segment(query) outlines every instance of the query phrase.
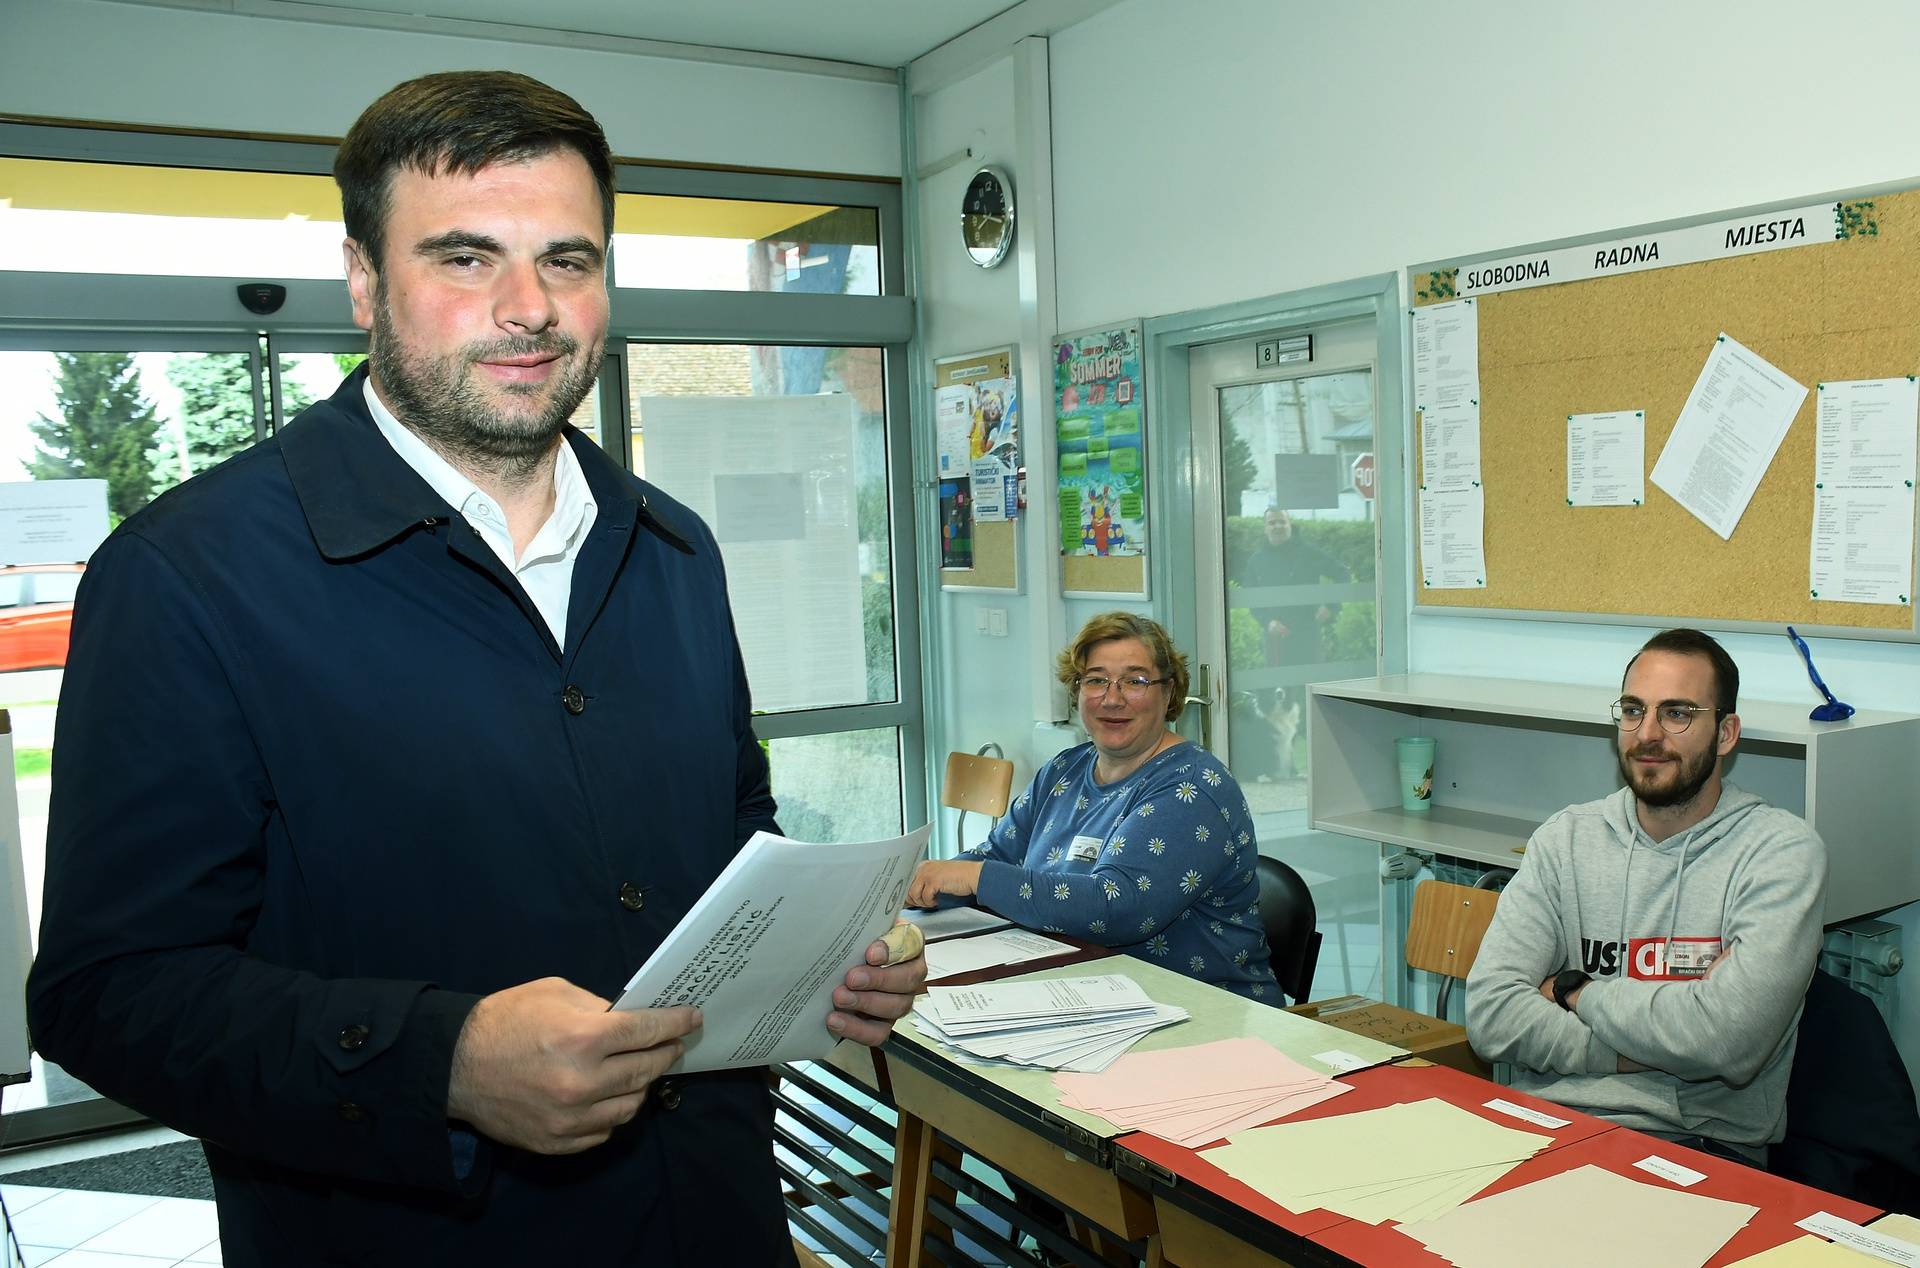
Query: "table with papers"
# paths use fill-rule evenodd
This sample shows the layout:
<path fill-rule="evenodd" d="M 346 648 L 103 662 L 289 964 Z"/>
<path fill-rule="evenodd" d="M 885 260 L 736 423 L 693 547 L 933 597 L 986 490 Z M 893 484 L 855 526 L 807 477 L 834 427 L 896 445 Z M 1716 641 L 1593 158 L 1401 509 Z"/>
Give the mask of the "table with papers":
<path fill-rule="evenodd" d="M 1412 1061 L 1343 1078 L 1355 1091 L 1289 1117 L 1284 1123 L 1320 1122 L 1322 1152 L 1354 1126 L 1347 1143 L 1365 1149 L 1367 1111 L 1437 1100 L 1501 1128 L 1550 1137 L 1548 1143 L 1464 1202 L 1402 1229 L 1396 1221 L 1373 1222 L 1323 1207 L 1292 1211 L 1268 1194 L 1299 1179 L 1278 1168 L 1259 1191 L 1214 1163 L 1220 1147 L 1196 1151 L 1144 1133 L 1125 1135 L 1113 1143 L 1118 1172 L 1153 1192 L 1162 1252 L 1168 1264 L 1193 1266 L 1211 1263 L 1369 1265 L 1450 1268 L 1438 1248 L 1477 1264 L 1590 1262 L 1570 1257 L 1574 1250 L 1597 1255 L 1591 1262 L 1681 1263 L 1687 1237 L 1704 1250 L 1689 1262 L 1720 1268 L 1803 1235 L 1794 1222 L 1818 1210 L 1863 1223 L 1878 1212 L 1716 1157 L 1678 1147 L 1445 1067 Z M 1609 1236 L 1649 1235 L 1671 1261 L 1610 1246 Z M 1577 1219 L 1568 1214 L 1567 1201 L 1607 1204 L 1616 1218 L 1601 1219 L 1589 1205 Z M 1318 1183 L 1334 1184 L 1343 1161 L 1326 1154 Z"/>
<path fill-rule="evenodd" d="M 1285 1208 L 1214 1164 L 1207 1151 L 1197 1151 L 1141 1132 L 1115 1141 L 1116 1169 L 1154 1193 L 1165 1251 L 1169 1262 L 1195 1265 L 1221 1261 L 1214 1252 L 1224 1243 L 1249 1253 L 1249 1263 L 1294 1261 L 1314 1234 L 1351 1222 L 1348 1216 L 1318 1207 L 1298 1212 Z M 1612 1125 L 1506 1089 L 1448 1067 L 1408 1061 L 1341 1077 L 1352 1092 L 1287 1117 L 1286 1122 L 1335 1121 L 1346 1115 L 1436 1099 L 1475 1114 L 1491 1124 L 1549 1137 L 1549 1143 L 1505 1178 L 1513 1184 L 1550 1173 L 1546 1157 L 1559 1148 L 1612 1129 Z M 1493 1099 L 1563 1124 L 1559 1128 L 1485 1107 Z M 1320 1254 L 1317 1262 L 1345 1262 Z"/>
<path fill-rule="evenodd" d="M 1325 1207 L 1291 1211 L 1208 1159 L 1219 1143 L 1194 1144 L 1211 1120 L 1228 1140 L 1291 1125 L 1324 1122 L 1317 1158 L 1367 1111 L 1436 1101 L 1485 1123 L 1489 1138 L 1520 1141 L 1525 1160 L 1479 1163 L 1505 1171 L 1473 1194 L 1437 1193 L 1417 1230 L 1454 1254 L 1473 1247 L 1475 1228 L 1497 1215 L 1501 1233 L 1491 1255 L 1514 1252 L 1531 1206 L 1553 1206 L 1553 1190 L 1526 1191 L 1545 1180 L 1634 1202 L 1637 1222 L 1681 1218 L 1694 1230 L 1733 1209 L 1707 1243 L 1740 1225 L 1699 1268 L 1726 1268 L 1776 1248 L 1786 1258 L 1761 1260 L 1765 1268 L 1840 1263 L 1824 1242 L 1814 1248 L 1795 1222 L 1818 1211 L 1868 1226 L 1879 1212 L 1721 1159 L 1686 1150 L 1452 1069 L 1409 1058 L 1383 1065 L 1397 1050 L 1210 987 L 1125 955 L 1023 972 L 1019 964 L 981 973 L 1006 983 L 1124 973 L 1153 1000 L 1186 1008 L 1192 1019 L 1146 1036 L 1097 1076 L 985 1065 L 949 1053 L 907 1023 L 881 1055 L 844 1045 L 834 1063 L 889 1096 L 899 1110 L 887 1263 L 933 1263 L 950 1234 L 933 1211 L 954 1196 L 935 1175 L 936 1164 L 957 1170 L 961 1152 L 983 1159 L 1134 1246 L 1154 1265 L 1354 1265 L 1444 1268 L 1451 1262 L 1386 1219 L 1376 1224 Z M 1233 1111 L 1240 1093 L 1284 1101 L 1279 1122 L 1249 1127 Z M 1209 1066 L 1210 1077 L 1189 1076 L 1163 1101 L 1143 1094 L 1184 1064 Z M 1605 1221 L 1585 1220 L 1582 1251 L 1610 1229 Z M 1143 1117 L 1182 1143 L 1130 1128 Z M 1327 1074 L 1348 1090 L 1330 1096 L 1313 1085 Z M 1650 1158 L 1676 1168 L 1665 1173 L 1634 1166 Z M 1473 1209 L 1475 1203 L 1496 1196 L 1511 1205 Z M 1672 1260 L 1636 1259 L 1639 1268 Z M 1568 1227 L 1558 1208 L 1553 1229 Z"/>
<path fill-rule="evenodd" d="M 920 1264 L 934 1160 L 956 1165 L 939 1136 L 955 1141 L 968 1153 L 994 1164 L 1108 1231 L 1135 1242 L 1155 1233 L 1153 1204 L 1148 1194 L 1113 1171 L 1111 1142 L 1124 1131 L 1106 1118 L 1073 1107 L 1054 1083 L 1054 1070 L 993 1065 L 960 1059 L 909 1021 L 898 1025 L 885 1051 L 886 1080 L 900 1114 L 888 1263 Z M 1402 1050 L 1221 990 L 1132 956 L 1111 956 L 1020 974 L 1018 964 L 997 979 L 1002 986 L 1118 973 L 1134 983 L 1155 1003 L 1186 1010 L 1189 1019 L 1149 1033 L 1127 1050 L 1127 1055 L 1147 1055 L 1232 1039 L 1255 1038 L 1306 1068 L 1324 1075 L 1384 1063 L 1405 1055 Z"/>

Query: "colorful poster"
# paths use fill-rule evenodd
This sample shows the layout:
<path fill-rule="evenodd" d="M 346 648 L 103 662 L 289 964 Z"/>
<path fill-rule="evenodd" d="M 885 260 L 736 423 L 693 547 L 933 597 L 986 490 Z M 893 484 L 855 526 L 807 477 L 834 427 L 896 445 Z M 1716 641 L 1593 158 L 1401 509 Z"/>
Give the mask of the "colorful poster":
<path fill-rule="evenodd" d="M 1121 328 L 1061 336 L 1055 340 L 1055 398 L 1058 439 L 1060 529 L 1062 555 L 1143 555 L 1146 544 L 1142 347 L 1139 325 L 1131 324 Z"/>
<path fill-rule="evenodd" d="M 971 569 L 973 565 L 972 531 L 973 523 L 968 482 L 963 480 L 940 480 L 939 485 L 939 508 L 941 543 L 941 568 L 946 569 Z"/>
<path fill-rule="evenodd" d="M 1016 380 L 1010 375 L 973 384 L 972 425 L 970 432 L 971 488 L 976 523 L 1017 519 L 1017 490 L 1019 407 Z"/>

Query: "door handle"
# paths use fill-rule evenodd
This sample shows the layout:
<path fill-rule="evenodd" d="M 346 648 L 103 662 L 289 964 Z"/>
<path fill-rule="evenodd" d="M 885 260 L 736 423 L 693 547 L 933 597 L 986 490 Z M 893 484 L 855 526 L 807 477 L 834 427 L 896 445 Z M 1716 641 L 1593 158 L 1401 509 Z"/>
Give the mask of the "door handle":
<path fill-rule="evenodd" d="M 1190 694 L 1184 697 L 1185 705 L 1200 705 L 1201 746 L 1211 753 L 1211 709 L 1213 704 L 1210 667 L 1204 663 L 1197 666 L 1196 681 L 1192 684 L 1200 694 Z"/>

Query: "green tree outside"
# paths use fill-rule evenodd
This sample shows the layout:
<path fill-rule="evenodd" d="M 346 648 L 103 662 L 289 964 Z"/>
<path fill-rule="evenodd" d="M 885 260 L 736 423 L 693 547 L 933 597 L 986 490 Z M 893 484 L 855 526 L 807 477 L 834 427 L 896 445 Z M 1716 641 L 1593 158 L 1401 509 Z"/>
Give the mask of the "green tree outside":
<path fill-rule="evenodd" d="M 34 480 L 101 479 L 107 481 L 110 522 L 117 524 L 149 502 L 155 491 L 155 461 L 160 443 L 161 419 L 139 389 L 138 372 L 132 354 L 119 352 L 56 352 L 55 394 L 57 417 L 39 415 L 31 422 L 36 452 L 28 467 Z"/>
<path fill-rule="evenodd" d="M 166 371 L 168 379 L 181 393 L 181 419 L 187 447 L 188 476 L 200 474 L 255 442 L 253 382 L 248 358 L 236 355 L 183 353 L 170 358 Z M 289 418 L 311 403 L 311 396 L 288 372 L 290 363 L 282 359 L 281 389 L 284 412 Z"/>

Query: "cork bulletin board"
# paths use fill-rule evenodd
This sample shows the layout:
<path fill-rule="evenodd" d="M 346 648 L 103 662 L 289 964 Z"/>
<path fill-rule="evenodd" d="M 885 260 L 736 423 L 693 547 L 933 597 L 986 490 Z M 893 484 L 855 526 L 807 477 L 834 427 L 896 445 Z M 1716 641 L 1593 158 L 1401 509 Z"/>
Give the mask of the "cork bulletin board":
<path fill-rule="evenodd" d="M 1741 220 L 1766 226 L 1771 209 L 1757 209 L 1566 244 L 1414 267 L 1409 274 L 1417 307 L 1472 294 L 1478 311 L 1480 441 L 1487 585 L 1473 589 L 1427 589 L 1415 570 L 1416 604 L 1425 610 L 1614 621 L 1805 627 L 1822 634 L 1913 641 L 1914 607 L 1814 600 L 1809 590 L 1818 383 L 1920 374 L 1920 189 L 1801 199 L 1798 208 L 1828 203 L 1824 240 L 1634 271 L 1472 293 L 1486 273 L 1479 261 L 1582 251 L 1597 266 L 1616 259 L 1593 243 L 1654 240 L 1662 232 L 1720 230 Z M 1641 506 L 1575 507 L 1566 504 L 1566 418 L 1576 414 L 1645 410 L 1645 470 L 1652 469 L 1721 331 L 1810 389 L 1730 540 L 1723 540 L 1649 479 Z M 1419 463 L 1421 417 L 1415 409 L 1413 454 Z"/>
<path fill-rule="evenodd" d="M 941 589 L 976 589 L 1019 592 L 1017 519 L 978 519 L 971 494 L 978 491 L 972 480 L 974 460 L 986 455 L 991 439 L 1011 437 L 1005 451 L 1017 456 L 1020 413 L 1017 376 L 1017 348 L 1009 347 L 936 359 L 933 365 L 936 425 L 943 430 L 938 445 L 940 517 L 943 523 Z M 993 432 L 996 417 L 980 410 L 983 390 L 993 395 L 1005 433 Z M 950 528 L 963 534 L 967 543 L 959 559 L 947 548 L 945 533 Z M 960 405 L 960 417 L 951 419 L 944 405 Z"/>

